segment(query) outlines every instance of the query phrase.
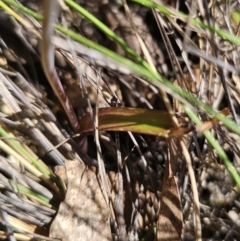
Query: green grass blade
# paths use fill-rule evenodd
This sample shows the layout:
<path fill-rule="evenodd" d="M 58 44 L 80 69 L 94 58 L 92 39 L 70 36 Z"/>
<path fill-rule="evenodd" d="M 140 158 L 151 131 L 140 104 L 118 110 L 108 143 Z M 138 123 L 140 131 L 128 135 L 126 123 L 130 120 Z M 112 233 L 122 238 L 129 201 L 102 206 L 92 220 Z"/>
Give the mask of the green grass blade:
<path fill-rule="evenodd" d="M 69 36 L 76 41 L 94 49 L 102 53 L 124 65 L 134 73 L 143 77 L 145 77 L 152 81 L 158 85 L 160 82 L 160 87 L 166 86 L 165 90 L 174 96 L 174 98 L 179 99 L 183 102 L 183 98 L 188 102 L 194 106 L 199 108 L 205 110 L 208 114 L 213 116 L 224 124 L 228 128 L 236 134 L 240 135 L 240 128 L 235 122 L 214 110 L 211 106 L 205 104 L 190 94 L 186 91 L 180 88 L 175 86 L 169 81 L 163 78 L 163 77 L 147 68 L 143 68 L 143 66 L 135 63 L 130 60 L 123 57 L 106 48 L 95 43 L 59 25 L 57 25 L 56 29 L 65 34 Z M 213 137 L 209 137 L 211 144 L 215 145 L 220 156 L 223 160 L 228 169 L 231 173 L 234 179 L 238 185 L 240 184 L 239 177 L 235 169 L 231 164 L 228 159 L 226 155 L 217 142 Z M 131 0 L 142 4 L 149 4 L 146 6 L 155 8 L 167 15 L 172 14 L 166 7 L 153 3 L 149 1 L 141 0 L 142 1 L 135 0 Z M 211 30 L 212 27 L 207 26 L 197 20 L 192 21 L 198 26 L 206 27 Z M 226 37 L 231 40 L 228 33 L 226 36 L 225 32 L 219 31 L 212 29 L 214 31 L 221 36 Z M 189 108 L 187 108 L 188 114 L 191 118 L 194 118 L 194 112 Z M 183 14 L 178 13 L 178 16 L 182 18 L 188 18 L 188 16 Z M 230 35 L 234 41 L 240 39 L 235 36 Z M 5 1 L 12 4 L 12 0 L 3 0 Z M 33 14 L 34 12 L 29 12 L 29 14 Z M 26 11 L 26 8 L 22 10 Z M 38 14 L 36 18 L 39 18 Z M 33 17 L 37 14 L 34 14 Z M 18 7 L 17 5 L 14 6 Z"/>
<path fill-rule="evenodd" d="M 21 11 L 33 17 L 38 20 L 42 20 L 43 18 L 41 14 L 35 12 L 19 3 L 18 3 L 13 0 L 1 0 L 4 2 L 10 4 L 10 5 L 15 7 Z"/>
<path fill-rule="evenodd" d="M 149 8 L 153 8 L 157 10 L 163 14 L 169 16 L 171 15 L 178 18 L 188 22 L 188 23 L 201 28 L 201 29 L 205 30 L 207 29 L 215 33 L 219 36 L 229 41 L 238 45 L 240 45 L 240 38 L 224 30 L 215 28 L 209 25 L 204 24 L 202 21 L 191 18 L 190 16 L 185 14 L 180 11 L 176 11 L 175 9 L 169 9 L 165 6 L 161 4 L 158 4 L 148 0 L 129 0 L 131 1 L 139 4 Z"/>
<path fill-rule="evenodd" d="M 156 227 L 154 227 L 150 229 L 147 233 L 140 241 L 146 241 L 150 239 L 148 238 L 150 238 L 154 235 L 155 237 L 156 233 Z"/>
<path fill-rule="evenodd" d="M 99 20 L 94 16 L 75 2 L 71 0 L 64 0 L 66 4 L 67 4 L 71 7 L 77 11 L 83 16 L 91 22 L 100 30 L 110 38 L 116 43 L 118 43 L 125 51 L 127 53 L 138 63 L 150 70 L 151 69 L 147 62 L 140 57 L 134 50 L 130 48 L 124 40 L 117 35 L 108 27 Z"/>
<path fill-rule="evenodd" d="M 48 176 L 50 176 L 52 175 L 50 171 L 42 165 L 34 158 L 32 156 L 27 150 L 25 150 L 23 146 L 17 141 L 12 138 L 4 129 L 0 127 L 0 135 L 1 137 L 6 138 L 7 142 L 16 150 L 17 150 L 17 152 L 23 156 L 25 156 L 30 162 L 31 160 L 32 165 L 34 166 L 40 171 L 44 174 Z"/>
<path fill-rule="evenodd" d="M 180 88 L 173 85 L 172 83 L 150 69 L 143 68 L 143 66 L 135 63 L 128 59 L 123 57 L 112 51 L 85 38 L 78 34 L 59 25 L 56 25 L 56 29 L 78 42 L 83 44 L 100 52 L 117 61 L 123 65 L 128 69 L 134 73 L 141 76 L 146 78 L 152 81 L 159 86 L 163 88 L 165 86 L 164 90 L 171 94 L 177 99 L 185 103 L 184 98 L 186 100 L 194 106 L 204 110 L 210 115 L 214 116 L 216 118 L 220 121 L 222 121 L 224 125 L 235 133 L 240 135 L 240 128 L 235 122 L 214 110 L 212 107 L 202 102 L 186 91 Z M 164 10 L 164 13 L 169 14 L 171 13 L 166 7 L 145 0 L 141 0 L 140 3 L 146 3 L 150 6 L 154 7 L 154 6 Z M 2 0 L 9 2 L 9 4 L 13 1 L 11 0 Z M 139 0 L 131 0 L 137 2 Z M 15 7 L 19 7 L 16 4 Z M 152 6 L 151 4 L 156 4 Z"/>
<path fill-rule="evenodd" d="M 226 154 L 218 142 L 209 131 L 205 131 L 203 132 L 208 141 L 213 147 L 216 151 L 219 156 L 222 160 L 225 165 L 235 181 L 237 184 L 239 188 L 240 186 L 240 177 L 237 171 L 230 161 Z M 201 121 L 195 113 L 188 108 L 190 107 L 184 106 L 183 107 L 185 111 L 194 122 L 197 125 L 201 125 L 202 123 Z"/>
<path fill-rule="evenodd" d="M 149 8 L 153 8 L 158 10 L 160 12 L 165 15 L 172 15 L 179 18 L 184 20 L 187 21 L 187 20 L 194 25 L 202 28 L 203 29 L 208 29 L 213 32 L 217 33 L 220 37 L 222 37 L 231 42 L 239 45 L 240 43 L 240 38 L 234 35 L 233 35 L 226 31 L 219 29 L 217 29 L 211 26 L 207 25 L 202 22 L 198 20 L 196 20 L 181 12 L 176 10 L 172 9 L 171 10 L 165 6 L 160 4 L 158 4 L 148 0 L 132 0 L 130 1 L 135 2 Z M 92 15 L 91 14 L 87 12 L 86 16 L 85 17 L 89 19 L 91 22 L 95 18 L 95 22 L 99 28 L 101 27 L 103 32 L 117 42 L 133 57 L 135 56 L 141 63 L 140 56 L 137 56 L 135 52 L 128 46 L 126 44 L 123 40 L 116 35 L 105 25 L 101 26 L 102 23 L 98 20 Z M 25 7 L 19 3 L 18 3 L 13 0 L 2 0 L 2 1 L 11 5 L 15 7 L 38 20 L 42 20 L 42 15 L 37 13 L 26 7 Z M 84 10 L 81 14 L 84 16 L 86 10 L 85 10 L 78 5 L 73 1 L 69 0 L 65 0 L 66 3 L 73 8 L 79 11 L 79 10 L 83 9 Z M 236 11 L 236 14 L 240 15 L 239 12 Z"/>
<path fill-rule="evenodd" d="M 19 192 L 28 196 L 29 197 L 31 197 L 39 201 L 40 202 L 41 202 L 52 205 L 55 207 L 59 206 L 53 201 L 34 191 L 22 185 L 17 183 L 17 185 L 15 181 L 9 179 L 9 183 L 13 186 L 16 187 Z"/>

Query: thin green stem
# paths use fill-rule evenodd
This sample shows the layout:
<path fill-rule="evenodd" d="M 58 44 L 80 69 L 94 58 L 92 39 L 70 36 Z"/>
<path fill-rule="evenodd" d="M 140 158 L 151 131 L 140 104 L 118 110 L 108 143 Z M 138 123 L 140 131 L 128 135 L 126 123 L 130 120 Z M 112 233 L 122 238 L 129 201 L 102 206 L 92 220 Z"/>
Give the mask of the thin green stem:
<path fill-rule="evenodd" d="M 40 171 L 44 174 L 48 176 L 50 176 L 52 175 L 50 171 L 39 163 L 30 153 L 26 150 L 25 149 L 19 142 L 15 140 L 2 128 L 0 128 L 0 136 L 7 139 L 7 142 L 16 150 L 24 156 L 30 161 L 31 161 L 32 165 L 34 166 Z"/>
<path fill-rule="evenodd" d="M 175 9 L 169 9 L 165 6 L 161 4 L 158 4 L 148 0 L 131 0 L 129 1 L 135 2 L 139 4 L 149 8 L 153 8 L 157 10 L 163 14 L 169 16 L 171 15 L 180 19 L 184 21 L 187 21 L 194 26 L 199 27 L 204 30 L 208 29 L 209 30 L 212 32 L 216 33 L 219 36 L 229 41 L 238 45 L 240 45 L 240 38 L 224 30 L 215 28 L 209 25 L 204 24 L 203 22 L 197 19 L 194 19 L 190 16 L 180 11 L 176 11 Z"/>
<path fill-rule="evenodd" d="M 228 128 L 236 134 L 240 135 L 240 128 L 235 122 L 214 110 L 212 107 L 202 102 L 186 91 L 173 85 L 172 83 L 153 71 L 151 69 L 146 62 L 126 45 L 126 43 L 112 32 L 108 28 L 79 6 L 76 8 L 84 15 L 117 43 L 121 45 L 125 50 L 137 63 L 134 62 L 117 54 L 112 51 L 89 40 L 76 33 L 65 28 L 59 25 L 56 25 L 56 29 L 71 38 L 82 44 L 98 51 L 117 61 L 123 65 L 133 73 L 146 78 L 150 80 L 159 86 L 165 87 L 166 91 L 173 95 L 174 98 L 190 103 L 194 106 L 204 110 L 209 114 L 213 116 L 224 124 Z M 203 29 L 207 29 L 215 33 L 233 43 L 240 44 L 240 39 L 237 37 L 223 30 L 214 28 L 211 26 L 206 25 L 202 22 L 194 19 L 187 15 L 180 12 L 152 2 L 147 0 L 131 0 L 147 7 L 156 9 L 166 15 L 172 15 L 195 26 Z M 216 150 L 222 159 L 239 186 L 240 180 L 238 174 L 235 169 L 229 161 L 226 155 L 217 142 L 213 137 L 209 136 L 210 132 L 206 134 L 209 139 L 209 142 L 216 147 Z M 12 0 L 3 0 L 3 1 L 16 7 L 39 20 L 43 18 L 34 12 L 27 9 L 16 3 Z M 186 107 L 189 116 L 194 119 L 195 113 L 188 107 Z M 69 0 L 64 2 L 74 5 L 75 3 Z"/>
<path fill-rule="evenodd" d="M 222 160 L 225 165 L 235 181 L 237 184 L 239 188 L 240 186 L 240 177 L 237 171 L 230 161 L 228 157 L 218 142 L 210 132 L 211 131 L 204 131 L 203 133 L 207 139 L 208 141 L 213 147 L 216 151 L 219 156 Z M 187 106 L 183 105 L 183 107 L 185 111 L 191 119 L 196 125 L 201 125 L 202 123 L 201 121 L 196 114 L 192 111 Z"/>
<path fill-rule="evenodd" d="M 149 70 L 151 69 L 147 62 L 140 57 L 134 50 L 130 48 L 126 42 L 112 31 L 110 28 L 100 21 L 94 16 L 90 13 L 75 2 L 71 0 L 64 0 L 66 4 L 67 4 L 71 7 L 77 11 L 83 16 L 91 22 L 100 30 L 115 42 L 119 44 L 125 51 L 127 53 L 138 63 L 145 67 L 145 68 Z"/>
<path fill-rule="evenodd" d="M 17 185 L 15 181 L 8 179 L 10 180 L 8 180 L 11 185 L 16 187 L 18 191 L 22 194 L 24 194 L 30 197 L 34 197 L 35 199 L 41 201 L 39 202 L 43 202 L 47 204 L 53 205 L 55 207 L 59 206 L 53 201 L 34 191 L 22 185 L 17 183 Z"/>
<path fill-rule="evenodd" d="M 183 98 L 188 101 L 194 106 L 205 110 L 208 114 L 212 115 L 220 121 L 222 121 L 224 125 L 235 133 L 240 135 L 240 128 L 235 122 L 214 110 L 211 106 L 205 104 L 186 91 L 180 88 L 175 86 L 169 81 L 158 74 L 154 72 L 150 69 L 143 68 L 143 66 L 135 63 L 127 58 L 123 57 L 112 51 L 87 39 L 80 35 L 59 25 L 56 25 L 56 29 L 62 33 L 77 41 L 78 42 L 83 44 L 100 52 L 117 61 L 125 66 L 134 73 L 143 77 L 147 78 L 152 81 L 156 83 L 156 84 L 160 82 L 163 85 L 167 87 L 167 89 L 171 90 L 171 94 L 175 93 L 174 97 L 178 99 L 177 95 Z M 155 8 L 162 11 L 165 14 L 172 14 L 171 11 L 162 5 L 155 4 L 150 1 L 142 0 L 141 1 L 137 0 L 131 0 L 143 4 L 147 4 L 146 6 Z M 12 5 L 13 0 L 2 0 Z M 14 6 L 19 8 L 19 4 L 15 4 Z M 188 16 L 180 13 L 179 16 L 184 16 Z M 31 11 L 28 13 L 31 14 L 35 12 Z M 35 15 L 32 15 L 33 17 L 37 14 L 33 14 Z M 26 11 L 26 8 L 23 9 Z"/>

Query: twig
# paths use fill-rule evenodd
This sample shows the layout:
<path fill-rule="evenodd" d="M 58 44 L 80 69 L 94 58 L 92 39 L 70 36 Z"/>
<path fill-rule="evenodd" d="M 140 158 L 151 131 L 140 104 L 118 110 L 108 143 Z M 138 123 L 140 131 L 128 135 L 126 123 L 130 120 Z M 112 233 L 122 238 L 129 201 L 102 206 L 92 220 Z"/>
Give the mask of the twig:
<path fill-rule="evenodd" d="M 2 210 L 0 211 L 1 215 L 1 218 L 5 223 L 6 228 L 7 232 L 8 240 L 11 241 L 16 241 L 15 237 L 14 237 L 12 228 L 10 224 L 9 225 L 8 214 L 6 211 Z"/>
<path fill-rule="evenodd" d="M 193 204 L 195 217 L 196 223 L 195 234 L 195 238 L 197 241 L 201 241 L 202 239 L 202 235 L 201 230 L 202 230 L 201 226 L 200 213 L 200 209 L 198 191 L 197 186 L 193 169 L 190 156 L 185 144 L 183 141 L 180 141 L 181 146 L 182 150 L 188 170 L 189 175 L 191 183 L 192 190 L 193 196 Z"/>
<path fill-rule="evenodd" d="M 44 18 L 43 18 L 42 41 L 41 47 L 42 61 L 43 69 L 54 92 L 60 101 L 66 113 L 73 128 L 76 133 L 79 128 L 78 120 L 71 104 L 64 90 L 60 80 L 57 74 L 54 64 L 54 46 L 51 38 L 54 32 L 54 26 L 55 20 L 57 16 L 59 7 L 57 1 L 53 0 L 43 0 Z"/>

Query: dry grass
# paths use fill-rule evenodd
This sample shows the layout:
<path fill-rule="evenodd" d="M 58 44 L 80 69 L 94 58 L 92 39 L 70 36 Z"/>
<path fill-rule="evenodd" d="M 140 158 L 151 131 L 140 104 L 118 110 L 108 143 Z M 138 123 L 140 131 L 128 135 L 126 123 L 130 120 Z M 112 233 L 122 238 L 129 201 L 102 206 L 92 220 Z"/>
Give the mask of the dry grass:
<path fill-rule="evenodd" d="M 165 191 L 164 176 L 170 165 L 170 173 L 175 176 L 181 203 L 181 211 L 174 214 L 183 220 L 181 236 L 182 240 L 240 240 L 239 225 L 239 214 L 240 204 L 238 187 L 214 148 L 209 144 L 202 133 L 194 131 L 182 138 L 174 138 L 170 140 L 163 138 L 129 133 L 97 132 L 82 136 L 76 136 L 69 123 L 60 103 L 54 95 L 42 71 L 38 47 L 39 39 L 28 29 L 24 28 L 1 9 L 0 16 L 0 125 L 1 129 L 0 152 L 0 196 L 1 216 L 0 237 L 7 237 L 11 240 L 47 239 L 49 227 L 64 196 L 66 185 L 54 172 L 54 166 L 63 166 L 71 160 L 78 160 L 97 173 L 99 160 L 104 160 L 103 174 L 106 179 L 103 191 L 110 200 L 111 220 L 111 234 L 123 240 L 155 240 L 155 232 L 163 199 L 161 194 Z M 144 57 L 151 67 L 176 85 L 186 90 L 200 100 L 218 110 L 229 107 L 234 121 L 239 122 L 239 46 L 227 41 L 206 29 L 200 30 L 189 23 L 180 21 L 132 3 L 125 4 L 125 10 L 130 9 L 130 22 L 119 3 L 99 4 L 94 1 L 87 3 L 83 1 L 80 5 L 91 12 L 125 40 L 136 53 Z M 186 119 L 183 124 L 193 125 L 176 99 L 162 91 L 153 83 L 126 72 L 123 66 L 106 58 L 97 60 L 81 53 L 76 42 L 64 37 L 59 33 L 55 33 L 55 60 L 57 73 L 79 119 L 85 113 L 96 107 L 119 106 L 150 108 L 169 111 Z M 186 2 L 166 1 L 168 5 L 175 9 L 179 9 L 192 16 L 199 16 L 204 23 L 229 32 L 238 37 L 239 21 L 233 13 L 239 9 L 239 3 L 235 1 L 229 2 L 217 1 L 209 3 L 208 8 L 199 0 L 195 7 Z M 114 41 L 110 40 L 90 23 L 72 9 L 60 15 L 60 23 L 120 54 L 129 57 Z M 217 124 L 209 130 L 218 141 L 235 167 L 239 172 L 239 136 L 230 131 L 221 124 Z M 15 9 L 26 22 L 40 35 L 37 22 Z M 36 2 L 25 0 L 23 4 L 41 13 L 41 9 Z M 209 120 L 210 116 L 196 108 L 194 109 L 203 122 Z M 168 240 L 162 237 L 157 240 Z"/>

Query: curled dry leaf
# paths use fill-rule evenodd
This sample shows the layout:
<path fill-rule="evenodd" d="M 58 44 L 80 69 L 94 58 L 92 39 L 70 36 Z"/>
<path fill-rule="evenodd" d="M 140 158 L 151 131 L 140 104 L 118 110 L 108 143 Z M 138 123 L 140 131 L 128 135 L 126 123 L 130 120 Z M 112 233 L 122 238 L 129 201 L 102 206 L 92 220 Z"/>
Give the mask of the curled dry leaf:
<path fill-rule="evenodd" d="M 102 194 L 96 174 L 88 169 L 78 161 L 69 161 L 66 165 L 68 184 L 65 200 L 60 205 L 59 210 L 50 228 L 50 237 L 54 238 L 58 238 L 64 241 L 72 240 L 77 241 L 96 241 L 100 240 L 104 241 L 108 241 L 112 240 L 109 222 L 109 209 Z"/>

